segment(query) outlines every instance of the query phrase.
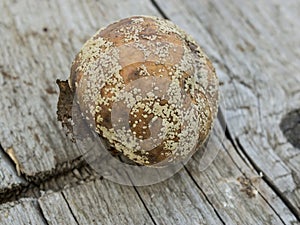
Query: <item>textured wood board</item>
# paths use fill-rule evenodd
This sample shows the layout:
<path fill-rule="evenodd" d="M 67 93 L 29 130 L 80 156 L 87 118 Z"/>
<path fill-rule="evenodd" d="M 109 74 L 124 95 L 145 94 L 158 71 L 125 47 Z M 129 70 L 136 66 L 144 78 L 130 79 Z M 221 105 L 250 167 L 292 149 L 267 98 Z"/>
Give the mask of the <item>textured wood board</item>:
<path fill-rule="evenodd" d="M 227 137 L 215 162 L 205 171 L 201 173 L 199 165 L 200 154 L 196 154 L 184 170 L 167 181 L 147 187 L 123 187 L 105 180 L 99 180 L 91 174 L 84 177 L 62 174 L 62 170 L 69 170 L 75 165 L 68 163 L 65 169 L 62 165 L 80 156 L 80 152 L 66 139 L 55 114 L 58 91 L 55 82 L 56 78 L 67 78 L 72 60 L 84 42 L 100 27 L 119 18 L 134 14 L 160 15 L 150 1 L 89 1 L 48 2 L 32 1 L 25 2 L 0 1 L 0 7 L 3 12 L 0 16 L 1 51 L 0 56 L 0 105 L 3 109 L 0 113 L 0 142 L 6 150 L 12 148 L 22 172 L 28 177 L 50 178 L 50 174 L 55 177 L 47 182 L 37 183 L 35 191 L 47 191 L 38 201 L 42 210 L 34 203 L 19 203 L 27 200 L 0 205 L 18 218 L 31 217 L 31 224 L 61 224 L 66 223 L 91 224 L 95 223 L 112 224 L 126 223 L 163 224 L 299 224 L 286 203 L 290 203 L 294 209 L 299 205 L 298 173 L 299 169 L 299 150 L 289 144 L 276 125 L 284 114 L 295 107 L 299 107 L 299 78 L 296 74 L 299 65 L 295 61 L 299 55 L 299 35 L 296 20 L 299 4 L 291 0 L 284 4 L 279 1 L 271 1 L 249 2 L 242 5 L 237 1 L 158 1 L 158 4 L 166 15 L 194 36 L 213 60 L 222 84 L 221 88 L 224 96 L 228 98 L 224 105 L 231 138 Z M 247 193 L 243 184 L 248 177 L 252 182 Z M 282 201 L 281 193 L 274 191 L 274 187 L 285 193 L 286 201 Z M 289 24 L 276 27 L 272 19 L 276 17 L 276 23 Z M 260 171 L 269 179 L 257 178 Z M 3 220 L 15 224 L 21 224 L 17 221 Z M 264 90 L 268 93 L 263 98 Z M 4 184 L 3 189 L 11 184 Z M 36 216 L 43 221 L 35 220 Z M 253 191 L 254 197 L 249 197 Z"/>
<path fill-rule="evenodd" d="M 1 195 L 1 194 L 6 192 L 7 188 L 8 189 L 20 188 L 21 186 L 25 186 L 28 184 L 27 183 L 24 178 L 18 176 L 17 171 L 16 171 L 13 163 L 9 157 L 5 153 L 0 146 L 0 197 Z"/>
<path fill-rule="evenodd" d="M 29 199 L 24 199 L 20 201 L 12 203 L 8 203 L 0 205 L 0 221 L 1 225 L 21 225 L 25 224 L 40 225 L 47 224 L 41 212 L 36 199 L 28 198 Z"/>
<path fill-rule="evenodd" d="M 197 187 L 191 179 L 185 169 L 182 169 L 179 173 L 172 178 L 161 183 L 145 187 L 138 187 L 137 190 L 143 200 L 143 201 L 153 218 L 156 224 L 223 224 L 221 220 L 215 212 L 213 207 L 207 202 L 205 196 Z"/>
<path fill-rule="evenodd" d="M 285 2 L 279 1 L 253 1 L 241 4 L 237 0 L 225 1 L 218 0 L 210 1 L 186 1 L 182 2 L 178 0 L 166 1 L 157 0 L 158 4 L 168 17 L 193 35 L 217 65 L 217 72 L 222 83 L 221 89 L 225 100 L 224 105 L 227 123 L 233 139 L 239 146 L 238 150 L 245 153 L 257 170 L 262 171 L 272 185 L 279 189 L 283 196 L 287 198 L 298 215 L 300 214 L 300 196 L 299 192 L 300 184 L 300 157 L 299 150 L 288 143 L 279 126 L 282 118 L 287 112 L 300 107 L 300 79 L 299 72 L 300 66 L 299 55 L 300 49 L 299 14 L 300 6 L 299 1 L 293 0 Z"/>
<path fill-rule="evenodd" d="M 237 154 L 234 148 L 228 140 L 224 140 L 223 147 L 210 167 L 203 172 L 199 172 L 199 166 L 201 157 L 197 153 L 191 162 L 187 164 L 187 169 L 190 173 L 196 183 L 206 196 L 209 201 L 222 219 L 227 224 L 287 224 L 294 223 L 298 220 L 295 217 L 276 194 L 268 186 L 256 171 L 249 165 Z"/>
<path fill-rule="evenodd" d="M 136 194 L 134 187 L 122 186 L 113 183 L 105 180 L 96 180 L 71 188 L 65 190 L 60 193 L 46 194 L 39 199 L 39 202 L 49 224 L 70 224 L 67 218 L 73 216 L 78 224 L 153 224 L 151 218 L 147 212 L 139 198 Z M 57 212 L 64 210 L 65 214 L 57 214 Z"/>
<path fill-rule="evenodd" d="M 136 195 L 134 188 L 121 186 L 105 180 L 98 180 L 84 183 L 90 176 L 83 175 L 80 183 L 71 183 L 72 178 L 65 176 L 65 182 L 60 179 L 54 183 L 65 183 L 68 179 L 72 186 L 67 185 L 65 190 L 47 194 L 38 199 L 44 214 L 50 224 L 64 224 L 70 217 L 74 216 L 79 224 L 92 224 L 96 221 L 101 224 L 112 224 L 123 221 L 125 215 L 132 217 L 131 211 L 135 213 L 146 212 L 150 214 L 148 224 L 153 220 L 155 224 L 261 224 L 295 224 L 297 220 L 281 200 L 253 170 L 238 156 L 230 143 L 226 141 L 223 149 L 217 157 L 215 162 L 204 172 L 200 172 L 199 165 L 201 154 L 196 154 L 187 165 L 188 172 L 184 169 L 172 178 L 161 183 L 149 186 L 136 188 L 138 195 Z M 244 187 L 237 178 L 247 178 L 254 180 L 247 188 L 251 188 L 252 197 L 244 191 Z M 69 210 L 64 210 L 65 214 L 55 213 L 64 209 L 68 204 Z M 110 217 L 116 217 L 115 212 L 120 216 L 114 220 L 109 220 Z M 53 188 L 49 182 L 44 188 Z M 130 212 L 124 209 L 126 207 L 130 208 Z M 91 211 L 87 206 L 92 207 Z M 135 205 L 139 206 L 132 209 Z"/>
<path fill-rule="evenodd" d="M 105 180 L 98 180 L 82 184 L 75 187 L 66 189 L 60 192 L 46 194 L 39 199 L 40 205 L 49 224 L 66 224 L 67 218 L 73 215 L 79 224 L 161 224 L 223 224 L 217 216 L 211 206 L 207 204 L 204 196 L 196 186 L 191 181 L 184 169 L 180 174 L 176 175 L 174 178 L 159 184 L 146 187 L 139 187 L 138 191 L 140 195 L 136 195 L 135 188 L 118 185 Z M 63 210 L 65 213 L 58 213 Z M 138 198 L 142 197 L 142 201 Z"/>
<path fill-rule="evenodd" d="M 71 209 L 67 203 L 64 197 L 60 192 L 50 194 L 46 194 L 39 199 L 39 203 L 43 211 L 48 224 L 53 225 L 74 224 L 78 224 L 72 213 Z"/>
<path fill-rule="evenodd" d="M 1 100 L 0 105 L 1 109 L 0 114 L 0 142 L 4 149 L 12 148 L 22 173 L 28 176 L 43 176 L 44 172 L 51 173 L 61 164 L 67 161 L 71 161 L 81 155 L 78 149 L 68 140 L 56 119 L 56 106 L 58 98 L 58 88 L 55 82 L 57 78 L 66 79 L 69 75 L 70 64 L 84 42 L 100 28 L 117 19 L 134 14 L 158 14 L 149 1 L 107 1 L 103 2 L 93 1 L 53 1 L 49 2 L 31 1 L 1 1 L 0 27 L 1 39 L 0 47 L 2 50 L 0 54 L 0 81 L 1 89 L 0 96 Z"/>

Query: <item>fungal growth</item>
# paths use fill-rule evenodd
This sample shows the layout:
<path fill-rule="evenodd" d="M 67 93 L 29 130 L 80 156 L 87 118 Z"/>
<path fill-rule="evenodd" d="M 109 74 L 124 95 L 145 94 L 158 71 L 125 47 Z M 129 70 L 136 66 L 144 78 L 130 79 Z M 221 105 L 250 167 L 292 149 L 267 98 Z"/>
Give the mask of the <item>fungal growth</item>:
<path fill-rule="evenodd" d="M 170 163 L 179 161 L 191 156 L 199 146 L 203 144 L 208 137 L 217 113 L 218 105 L 218 81 L 213 66 L 206 55 L 191 37 L 171 22 L 160 18 L 145 16 L 133 16 L 119 21 L 101 29 L 85 43 L 73 62 L 70 76 L 68 81 L 58 81 L 61 91 L 58 106 L 58 118 L 72 135 L 72 124 L 76 123 L 71 109 L 75 104 L 90 131 L 94 132 L 105 144 L 107 150 L 113 155 L 119 155 L 138 165 L 150 167 L 162 167 Z"/>

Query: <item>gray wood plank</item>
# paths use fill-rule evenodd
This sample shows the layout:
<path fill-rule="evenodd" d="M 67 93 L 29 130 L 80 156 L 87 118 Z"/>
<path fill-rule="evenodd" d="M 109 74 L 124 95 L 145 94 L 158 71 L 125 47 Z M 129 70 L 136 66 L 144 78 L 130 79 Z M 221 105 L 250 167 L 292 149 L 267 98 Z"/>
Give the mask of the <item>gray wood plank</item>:
<path fill-rule="evenodd" d="M 68 218 L 73 217 L 72 221 L 76 220 L 77 224 L 98 224 L 96 225 L 105 224 L 153 224 L 151 218 L 137 195 L 135 190 L 133 187 L 117 185 L 106 180 L 95 180 L 81 185 L 63 190 L 63 192 L 46 194 L 39 199 L 39 202 L 49 224 L 70 224 Z M 63 213 L 55 213 L 64 210 Z"/>
<path fill-rule="evenodd" d="M 24 225 L 22 224 L 40 225 L 47 224 L 41 212 L 36 199 L 28 198 L 29 199 L 24 199 L 20 201 L 12 203 L 8 203 L 0 205 L 0 221 L 1 225 Z"/>
<path fill-rule="evenodd" d="M 46 177 L 50 174 L 61 172 L 64 162 L 71 162 L 81 154 L 67 139 L 56 120 L 57 89 L 55 83 L 57 77 L 64 78 L 68 77 L 70 64 L 76 53 L 87 38 L 93 34 L 98 28 L 116 19 L 134 14 L 150 14 L 158 15 L 150 1 L 90 1 L 59 1 L 43 2 L 37 1 L 19 2 L 1 1 L 0 30 L 2 36 L 0 59 L 1 106 L 4 110 L 0 111 L 0 142 L 6 150 L 12 148 L 22 173 L 29 177 Z M 296 219 L 277 195 L 263 182 L 252 190 L 255 195 L 251 199 L 244 189 L 243 180 L 237 181 L 239 177 L 246 179 L 242 171 L 246 171 L 248 177 L 252 178 L 257 176 L 242 151 L 238 154 L 228 141 L 224 145 L 224 149 L 213 164 L 206 172 L 199 172 L 199 154 L 187 165 L 188 171 L 183 170 L 174 177 L 164 182 L 147 187 L 137 188 L 138 195 L 133 187 L 123 187 L 108 181 L 97 180 L 90 182 L 82 180 L 83 184 L 71 183 L 72 187 L 60 191 L 62 187 L 56 187 L 46 184 L 45 191 L 53 189 L 56 193 L 48 193 L 38 199 L 48 224 L 62 224 L 70 221 L 82 224 L 118 224 L 122 223 L 153 224 L 152 220 L 158 224 L 196 224 L 219 224 L 225 222 L 229 224 L 297 224 Z M 260 69 L 266 66 L 268 74 L 274 72 L 268 60 L 266 65 L 255 58 L 252 45 L 261 45 L 258 56 L 270 60 L 274 60 L 272 56 L 266 57 L 266 53 L 273 46 L 257 36 L 251 36 L 252 46 L 242 38 L 237 48 L 234 38 L 238 29 L 253 29 L 250 25 L 240 28 L 240 22 L 248 24 L 240 14 L 238 21 L 232 21 L 232 15 L 227 15 L 226 7 L 235 12 L 239 9 L 237 4 L 224 2 L 216 7 L 217 1 L 208 2 L 180 1 L 158 2 L 176 23 L 191 33 L 214 59 L 222 82 L 222 90 L 228 93 L 229 103 L 225 104 L 230 131 L 250 153 L 252 147 L 248 149 L 247 133 L 243 134 L 244 128 L 251 129 L 252 123 L 256 125 L 255 120 L 245 126 L 235 120 L 240 109 L 250 118 L 257 118 L 257 103 L 253 105 L 251 91 L 246 91 L 247 96 L 242 99 L 236 99 L 236 93 L 242 96 L 249 81 L 252 92 L 257 87 L 263 89 L 269 75 L 262 79 L 259 75 Z M 285 146 L 291 147 L 285 140 L 281 149 L 276 152 L 269 148 L 272 163 L 277 153 L 277 159 L 289 170 L 298 168 L 297 154 L 290 160 L 286 160 L 292 155 L 284 152 Z M 41 215 L 32 209 L 28 216 L 34 218 Z M 292 89 L 295 103 L 298 95 L 297 88 Z M 222 26 L 223 20 L 234 28 L 226 28 Z M 251 13 L 246 12 L 248 21 L 252 21 Z M 274 115 L 281 116 L 281 110 L 277 110 Z M 282 34 L 277 34 L 275 41 L 279 40 Z M 245 107 L 239 102 L 250 102 Z M 277 56 L 277 52 L 272 50 L 270 54 Z M 249 69 L 252 62 L 255 66 L 253 70 Z M 265 172 L 271 173 L 267 164 Z M 293 63 L 286 70 L 296 67 Z M 10 204 L 6 204 L 7 210 L 11 210 Z M 241 83 L 240 73 L 245 76 Z M 298 44 L 297 37 L 291 41 Z M 282 79 L 275 70 L 278 80 Z M 20 204 L 20 210 L 27 207 Z M 286 154 L 287 159 L 283 159 L 282 154 Z M 61 180 L 68 175 L 60 175 Z M 12 210 L 12 215 L 19 213 Z M 68 182 L 66 177 L 63 186 Z M 260 28 L 261 33 L 267 32 Z M 291 197 L 295 194 L 290 191 Z M 228 154 L 225 149 L 230 149 Z M 246 32 L 242 30 L 240 35 Z"/>
<path fill-rule="evenodd" d="M 197 187 L 193 182 L 186 171 L 183 169 L 173 177 L 161 183 L 152 185 L 151 186 L 137 187 L 137 189 L 147 208 L 151 214 L 156 224 L 184 224 L 188 225 L 199 224 L 223 224 L 223 222 L 215 212 L 213 208 L 206 199 L 206 197 Z"/>
<path fill-rule="evenodd" d="M 139 194 L 137 196 L 134 188 L 125 187 L 130 193 L 126 194 L 122 186 L 108 181 L 102 181 L 98 174 L 89 168 L 84 166 L 59 176 L 56 176 L 42 183 L 37 187 L 28 190 L 20 195 L 22 198 L 32 196 L 39 198 L 39 203 L 42 209 L 43 213 L 49 224 L 68 224 L 68 221 L 76 221 L 73 215 L 78 214 L 79 217 L 86 216 L 81 220 L 80 224 L 90 224 L 87 222 L 95 220 L 101 223 L 112 224 L 120 223 L 124 220 L 117 218 L 109 223 L 107 219 L 96 219 L 99 215 L 98 210 L 107 214 L 107 218 L 115 215 L 111 211 L 107 212 L 107 205 L 112 209 L 117 209 L 120 207 L 132 207 L 132 213 L 149 212 L 156 224 L 223 224 L 218 217 L 213 208 L 206 200 L 205 196 L 195 185 L 184 170 L 174 177 L 165 182 L 147 187 L 141 187 L 137 190 Z M 86 205 L 92 206 L 99 209 L 92 211 L 88 214 L 84 213 L 87 210 Z M 122 209 L 117 211 L 121 216 L 126 216 L 127 212 Z M 150 224 L 153 222 L 149 216 L 150 220 L 145 224 Z M 78 208 L 70 204 L 83 206 Z M 73 208 L 80 212 L 73 213 Z M 123 196 L 119 202 L 119 196 Z M 65 193 L 75 193 L 66 195 Z M 78 209 L 82 208 L 83 212 Z M 111 202 L 104 204 L 107 201 Z M 77 202 L 82 201 L 82 203 Z"/>
<path fill-rule="evenodd" d="M 297 220 L 273 191 L 252 171 L 238 155 L 230 143 L 226 140 L 224 150 L 218 156 L 215 162 L 205 172 L 199 172 L 200 154 L 196 154 L 187 166 L 189 171 L 195 180 L 196 185 L 186 170 L 182 170 L 175 176 L 161 183 L 149 186 L 136 188 L 143 203 L 139 202 L 133 187 L 120 186 L 109 181 L 96 179 L 85 183 L 84 180 L 89 180 L 89 176 L 94 177 L 91 171 L 81 177 L 79 171 L 77 176 L 81 182 L 72 182 L 72 186 L 67 185 L 60 179 L 53 181 L 63 184 L 66 188 L 61 191 L 46 193 L 39 200 L 43 213 L 50 224 L 65 224 L 73 215 L 80 224 L 89 224 L 94 222 L 109 224 L 124 223 L 123 218 L 129 213 L 123 208 L 130 208 L 131 213 L 149 212 L 152 218 L 156 224 L 272 224 L 297 224 Z M 252 195 L 245 191 L 240 178 L 251 179 L 253 183 L 246 188 L 251 191 Z M 74 180 L 73 175 L 64 180 Z M 65 214 L 55 213 L 63 210 Z M 52 188 L 50 182 L 46 186 Z M 92 206 L 92 211 L 86 208 Z M 114 214 L 118 212 L 119 218 Z M 64 210 L 67 206 L 69 210 Z"/>
<path fill-rule="evenodd" d="M 17 172 L 11 160 L 3 150 L 0 145 L 0 198 L 5 195 L 8 190 L 16 189 L 20 189 L 22 186 L 26 186 L 28 184 L 27 183 L 24 178 L 18 176 Z"/>
<path fill-rule="evenodd" d="M 148 14 L 157 15 L 157 12 L 149 1 L 135 1 L 131 0 L 121 1 L 52 1 L 48 2 L 42 1 L 14 1 L 2 0 L 0 4 L 1 10 L 0 19 L 1 47 L 0 60 L 0 81 L 1 89 L 0 96 L 1 100 L 0 105 L 0 143 L 6 151 L 12 147 L 21 172 L 28 177 L 38 177 L 56 172 L 58 166 L 66 162 L 70 162 L 80 156 L 78 149 L 68 140 L 56 119 L 56 106 L 58 98 L 58 89 L 55 82 L 57 78 L 66 79 L 69 75 L 70 66 L 72 61 L 84 42 L 100 28 L 115 20 L 135 14 Z"/>
<path fill-rule="evenodd" d="M 274 192 L 271 188 L 264 180 L 264 174 L 262 173 L 257 174 L 256 170 L 251 166 L 249 166 L 249 162 L 238 155 L 235 148 L 227 142 L 225 142 L 224 145 L 225 150 L 232 161 L 239 169 L 243 176 L 241 176 L 245 178 L 251 182 L 250 188 L 249 192 L 250 191 L 256 195 L 260 195 L 265 201 L 281 219 L 285 224 L 297 224 L 297 218 L 295 217 L 287 206 L 278 195 L 278 194 Z M 238 176 L 237 180 L 241 187 L 240 191 L 244 192 L 243 191 L 250 197 L 245 190 L 245 188 Z"/>
<path fill-rule="evenodd" d="M 188 170 L 195 181 L 205 194 L 220 216 L 226 224 L 292 224 L 297 222 L 297 218 L 293 215 L 289 209 L 273 191 L 269 187 L 255 170 L 250 166 L 245 163 L 228 140 L 224 140 L 223 145 L 224 148 L 220 151 L 213 163 L 203 172 L 199 172 L 199 164 L 202 157 L 197 153 L 187 165 Z"/>
<path fill-rule="evenodd" d="M 253 192 L 257 191 L 260 195 L 254 194 L 253 200 L 246 193 L 242 191 L 243 186 L 236 179 L 243 176 L 242 172 L 238 170 L 241 167 L 249 177 L 258 176 L 243 163 L 235 164 L 242 160 L 236 153 L 232 146 L 227 141 L 227 145 L 231 147 L 231 153 L 223 152 L 215 166 L 214 164 L 204 172 L 199 172 L 199 159 L 200 155 L 196 154 L 196 160 L 192 160 L 188 165 L 189 170 L 195 178 L 200 188 L 197 187 L 185 170 L 180 171 L 177 175 L 164 182 L 146 187 L 138 187 L 137 190 L 145 206 L 151 215 L 156 224 L 222 224 L 222 220 L 230 224 L 250 224 L 254 222 L 258 224 L 265 224 L 271 221 L 277 224 L 282 224 L 277 214 L 284 213 L 283 220 L 287 223 L 297 221 L 287 208 L 269 188 L 261 188 L 262 184 L 260 182 L 257 189 L 252 189 Z M 120 204 L 127 204 L 132 208 L 136 203 L 132 199 L 133 188 L 130 195 L 123 193 L 123 190 L 119 191 L 122 186 L 106 181 L 87 181 L 93 179 L 98 179 L 91 171 L 84 169 L 78 169 L 78 170 L 46 182 L 40 188 L 47 193 L 40 198 L 39 202 L 45 216 L 50 224 L 63 224 L 70 220 L 70 217 L 77 213 L 79 217 L 84 217 L 79 224 L 89 224 L 89 221 L 97 220 L 98 214 L 97 210 L 107 213 L 107 217 L 113 216 L 113 212 L 107 212 L 106 206 L 102 201 L 107 201 L 110 197 L 112 202 L 109 203 L 110 208 L 118 208 Z M 99 209 L 90 212 L 90 214 L 85 213 L 87 204 Z M 79 212 L 73 212 L 73 210 L 64 210 L 67 205 Z M 121 202 L 117 200 L 121 194 L 124 198 Z M 111 194 L 107 193 L 118 193 L 116 198 Z M 241 202 L 248 202 L 242 207 L 240 206 Z M 126 215 L 126 212 L 118 210 L 122 215 Z M 146 210 L 139 206 L 136 210 Z M 97 184 L 89 185 L 85 184 L 94 182 Z M 55 213 L 60 211 L 64 211 L 64 214 Z M 230 160 L 232 154 L 236 159 Z M 93 200 L 100 197 L 101 201 Z M 261 215 L 260 217 L 252 216 L 257 214 Z M 68 192 L 68 197 L 63 193 Z M 106 182 L 105 185 L 98 182 Z M 225 195 L 223 187 L 226 187 Z M 73 207 L 69 204 L 75 204 Z M 271 207 L 276 208 L 273 211 Z M 267 218 L 273 218 L 269 221 Z M 221 175 L 219 171 L 223 171 Z M 118 219 L 113 224 L 117 223 Z"/>
<path fill-rule="evenodd" d="M 299 16 L 300 4 L 298 0 L 282 1 L 249 1 L 242 4 L 238 0 L 223 1 L 219 0 L 207 1 L 183 1 L 175 0 L 167 1 L 157 0 L 158 4 L 168 17 L 193 35 L 215 63 L 221 82 L 221 89 L 225 100 L 224 105 L 229 131 L 240 152 L 252 162 L 256 169 L 263 172 L 270 185 L 277 189 L 290 205 L 292 210 L 300 217 L 300 157 L 299 150 L 289 142 L 280 129 L 280 123 L 285 114 L 292 110 L 300 108 L 300 82 L 299 71 L 300 67 L 299 58 L 300 47 Z"/>
<path fill-rule="evenodd" d="M 54 225 L 73 224 L 78 224 L 76 220 L 72 214 L 72 212 L 62 193 L 60 192 L 55 192 L 57 193 L 48 194 L 44 194 L 38 201 L 45 217 L 49 225 Z"/>
<path fill-rule="evenodd" d="M 221 150 L 214 161 L 206 170 L 202 171 L 202 155 L 200 151 L 195 154 L 186 166 L 186 170 L 180 171 L 177 175 L 162 183 L 146 187 L 138 187 L 137 189 L 146 206 L 158 224 L 173 224 L 212 224 L 219 222 L 226 224 L 288 224 L 297 223 L 297 219 L 289 209 L 254 170 L 252 166 L 248 164 L 239 156 L 229 140 L 225 139 L 220 144 Z M 182 213 L 177 213 L 179 208 Z M 213 215 L 211 210 L 216 211 Z"/>
<path fill-rule="evenodd" d="M 65 161 L 70 161 L 81 155 L 64 136 L 55 118 L 57 91 L 54 81 L 58 76 L 67 77 L 70 64 L 75 54 L 87 38 L 107 22 L 133 14 L 158 14 L 149 2 L 136 2 L 132 1 L 118 2 L 107 1 L 102 4 L 82 3 L 75 4 L 74 2 L 59 3 L 55 2 L 47 3 L 38 2 L 3 4 L 4 11 L 2 31 L 7 33 L 4 40 L 5 51 L 1 57 L 5 59 L 1 69 L 4 91 L 1 96 L 6 100 L 1 103 L 5 109 L 0 118 L 4 128 L 0 130 L 3 135 L 1 142 L 6 150 L 12 147 L 21 170 L 27 177 L 41 176 L 40 172 L 50 172 Z M 63 218 L 53 217 L 54 214 L 67 206 L 63 204 L 52 204 L 58 202 L 56 192 L 53 201 L 48 205 L 44 203 L 45 195 L 40 201 L 49 222 L 57 223 L 69 221 L 69 214 Z M 146 212 L 140 201 L 132 202 L 135 191 L 131 191 L 131 195 L 124 197 L 133 213 L 139 215 L 139 211 Z M 76 189 L 76 196 L 94 195 L 92 186 Z M 79 221 L 101 220 L 99 215 L 92 213 L 86 217 L 78 210 Z M 121 196 L 118 185 L 109 184 L 109 189 L 103 188 L 102 192 L 108 194 L 112 191 Z M 110 196 L 111 208 L 118 207 L 115 196 Z M 179 201 L 177 205 L 172 207 L 180 217 Z M 17 45 L 17 56 L 13 58 L 11 52 Z M 21 64 L 17 64 L 18 58 L 22 58 Z M 72 202 L 73 196 L 65 196 Z M 209 219 L 216 218 L 213 213 Z M 120 218 L 116 217 L 116 222 L 120 222 Z M 111 214 L 106 214 L 108 220 Z M 58 6 L 60 10 L 53 10 Z M 94 201 L 89 199 L 84 201 Z M 61 208 L 51 208 L 52 206 Z M 75 200 L 78 204 L 79 199 Z M 101 20 L 97 21 L 100 16 Z"/>

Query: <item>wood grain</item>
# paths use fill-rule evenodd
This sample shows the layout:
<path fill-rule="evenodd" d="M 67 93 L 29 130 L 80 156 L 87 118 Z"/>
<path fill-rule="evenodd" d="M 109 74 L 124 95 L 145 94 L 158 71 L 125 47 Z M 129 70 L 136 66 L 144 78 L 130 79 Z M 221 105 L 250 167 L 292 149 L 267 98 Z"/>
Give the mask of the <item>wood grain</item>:
<path fill-rule="evenodd" d="M 217 72 L 222 83 L 223 103 L 225 110 L 227 124 L 233 140 L 238 146 L 238 151 L 245 153 L 245 157 L 249 159 L 257 171 L 262 171 L 270 185 L 279 191 L 283 198 L 287 200 L 295 212 L 300 216 L 300 158 L 299 149 L 288 143 L 280 128 L 280 123 L 285 114 L 292 110 L 300 108 L 300 78 L 299 74 L 300 66 L 299 56 L 300 48 L 299 15 L 300 6 L 299 1 L 291 0 L 284 3 L 280 1 L 254 1 L 241 4 L 237 0 L 225 1 L 218 0 L 210 1 L 188 1 L 182 2 L 177 0 L 167 1 L 157 0 L 158 4 L 168 17 L 193 35 L 217 65 Z"/>
<path fill-rule="evenodd" d="M 295 217 L 276 194 L 269 188 L 267 183 L 256 172 L 251 165 L 248 165 L 236 152 L 233 146 L 228 140 L 223 140 L 223 148 L 219 153 L 209 168 L 202 172 L 199 172 L 199 166 L 201 158 L 198 153 L 194 156 L 190 163 L 187 164 L 187 169 L 197 185 L 205 194 L 208 200 L 213 206 L 225 223 L 226 224 L 289 224 L 294 223 L 298 220 Z"/>
<path fill-rule="evenodd" d="M 27 224 L 40 225 L 47 224 L 41 212 L 36 199 L 28 198 L 29 199 L 24 199 L 20 201 L 12 203 L 8 203 L 0 205 L 0 223 L 4 225 L 10 225 L 14 224 L 23 225 Z"/>
<path fill-rule="evenodd" d="M 213 207 L 208 203 L 204 194 L 197 187 L 193 182 L 185 170 L 183 169 L 176 175 L 170 179 L 161 183 L 145 187 L 138 187 L 137 190 L 143 201 L 154 219 L 156 224 L 223 224 L 223 222 L 215 212 Z"/>
<path fill-rule="evenodd" d="M 14 2 L 1 0 L 0 31 L 2 38 L 0 45 L 2 50 L 0 56 L 1 90 L 0 95 L 1 101 L 0 122 L 1 126 L 0 133 L 0 142 L 5 150 L 13 148 L 21 170 L 28 177 L 42 176 L 53 172 L 60 165 L 68 161 L 72 161 L 80 156 L 79 150 L 68 140 L 56 119 L 56 106 L 58 98 L 58 88 L 55 82 L 57 78 L 67 79 L 72 61 L 84 42 L 100 28 L 115 20 L 134 14 L 157 14 L 152 5 L 147 1 L 142 2 L 128 1 L 107 1 L 103 3 L 92 1 L 83 2 L 75 1 L 60 2 L 56 1 L 46 2 L 32 1 Z"/>
<path fill-rule="evenodd" d="M 299 186 L 299 149 L 289 143 L 279 127 L 282 117 L 290 111 L 300 107 L 299 71 L 300 37 L 298 16 L 300 4 L 297 0 L 279 1 L 253 1 L 240 4 L 238 0 L 186 1 L 173 0 L 167 1 L 157 0 L 157 5 L 152 1 L 117 0 L 101 1 L 14 1 L 2 0 L 0 19 L 1 50 L 0 55 L 0 142 L 6 152 L 12 149 L 16 164 L 27 181 L 17 176 L 13 163 L 3 151 L 0 155 L 1 190 L 14 195 L 14 187 L 22 187 L 25 183 L 24 194 L 15 193 L 18 200 L 0 205 L 0 224 L 168 224 L 299 224 L 300 195 Z M 224 142 L 220 144 L 220 152 L 211 166 L 203 172 L 200 165 L 201 156 L 200 152 L 175 176 L 161 183 L 144 187 L 126 187 L 101 179 L 90 171 L 85 173 L 80 160 L 81 153 L 65 136 L 60 124 L 56 120 L 56 107 L 58 92 L 55 82 L 56 78 L 67 79 L 72 60 L 84 42 L 101 27 L 120 18 L 135 14 L 158 15 L 160 11 L 195 37 L 214 62 L 221 82 L 221 89 L 224 100 L 222 106 L 225 112 L 228 129 Z M 27 191 L 27 183 L 32 189 Z"/>
<path fill-rule="evenodd" d="M 18 189 L 22 187 L 27 185 L 27 183 L 24 178 L 18 176 L 13 163 L 7 154 L 2 150 L 1 145 L 0 147 L 0 196 L 6 195 L 7 190 Z"/>
<path fill-rule="evenodd" d="M 153 224 L 150 217 L 136 193 L 133 187 L 121 186 L 105 180 L 95 180 L 76 187 L 67 189 L 59 193 L 46 194 L 39 199 L 39 202 L 49 224 L 70 224 L 68 218 L 70 218 L 74 221 L 78 224 Z M 63 210 L 64 213 L 57 213 Z"/>

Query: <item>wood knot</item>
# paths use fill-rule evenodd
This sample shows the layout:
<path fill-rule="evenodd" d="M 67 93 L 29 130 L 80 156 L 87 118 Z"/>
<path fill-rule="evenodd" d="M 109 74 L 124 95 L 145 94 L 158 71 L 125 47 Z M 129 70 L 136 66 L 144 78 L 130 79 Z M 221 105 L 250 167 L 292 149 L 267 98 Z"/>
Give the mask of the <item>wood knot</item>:
<path fill-rule="evenodd" d="M 300 109 L 296 109 L 286 114 L 281 121 L 280 126 L 281 129 L 283 133 L 289 142 L 295 147 L 300 149 Z"/>

